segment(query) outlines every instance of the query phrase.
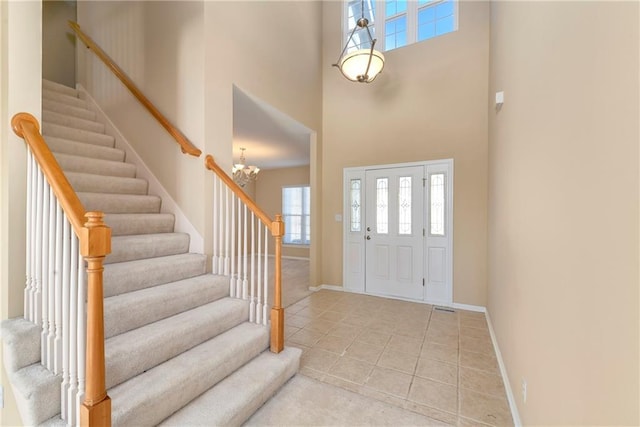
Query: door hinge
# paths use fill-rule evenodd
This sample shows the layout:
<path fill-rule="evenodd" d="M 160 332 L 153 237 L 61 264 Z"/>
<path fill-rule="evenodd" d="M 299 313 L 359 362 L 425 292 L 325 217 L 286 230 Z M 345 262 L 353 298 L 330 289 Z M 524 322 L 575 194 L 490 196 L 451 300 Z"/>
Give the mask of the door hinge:
<path fill-rule="evenodd" d="M 425 278 L 423 278 L 422 281 L 422 285 L 424 288 L 425 284 Z"/>
<path fill-rule="evenodd" d="M 427 178 L 423 178 L 423 187 L 426 187 Z"/>
<path fill-rule="evenodd" d="M 427 236 L 426 235 L 426 230 L 427 229 L 423 228 L 423 237 Z"/>

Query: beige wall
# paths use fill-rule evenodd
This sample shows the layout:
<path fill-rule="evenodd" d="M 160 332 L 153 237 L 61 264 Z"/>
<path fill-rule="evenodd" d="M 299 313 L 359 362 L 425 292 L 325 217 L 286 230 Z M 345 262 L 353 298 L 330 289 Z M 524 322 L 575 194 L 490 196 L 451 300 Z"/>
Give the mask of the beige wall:
<path fill-rule="evenodd" d="M 459 31 L 441 37 L 385 53 L 386 63 L 384 71 L 372 84 L 366 85 L 349 82 L 331 65 L 336 60 L 341 48 L 341 2 L 325 2 L 324 7 L 324 54 L 323 131 L 322 234 L 322 283 L 338 285 L 342 283 L 342 224 L 334 220 L 335 213 L 342 213 L 342 170 L 346 167 L 454 158 L 454 302 L 485 306 L 486 300 L 487 260 L 486 256 L 487 186 L 487 108 L 489 53 L 489 4 L 485 2 L 459 2 Z"/>
<path fill-rule="evenodd" d="M 216 1 L 205 3 L 205 36 L 208 42 L 205 47 L 206 90 L 205 95 L 205 151 L 213 154 L 222 166 L 230 170 L 232 165 L 233 111 L 233 84 L 245 92 L 269 104 L 288 116 L 320 134 L 322 119 L 321 11 L 323 5 L 318 1 Z M 318 154 L 320 143 L 312 142 L 311 147 L 311 163 L 320 161 Z M 311 185 L 318 189 L 319 182 L 313 166 L 312 170 Z M 211 203 L 205 206 L 206 216 L 210 217 Z M 211 233 L 208 228 L 205 234 L 205 246 Z M 313 232 L 320 232 L 318 226 Z"/>
<path fill-rule="evenodd" d="M 25 281 L 25 217 L 26 195 L 26 151 L 24 141 L 11 131 L 10 121 L 12 116 L 19 112 L 30 112 L 40 121 L 41 99 L 41 77 L 42 61 L 41 46 L 42 4 L 38 1 L 25 2 L 13 1 L 8 2 L 2 1 L 0 5 L 0 320 L 21 316 L 23 312 L 23 292 Z M 0 426 L 20 425 L 21 423 L 3 364 L 0 373 L 0 383 L 4 389 L 5 406 L 0 412 Z M 3 362 L 0 348 L 0 363 Z"/>
<path fill-rule="evenodd" d="M 158 109 L 196 146 L 204 148 L 204 31 L 204 2 L 116 2 L 93 1 L 78 3 L 77 11 L 79 24 L 129 76 Z M 203 160 L 182 154 L 175 141 L 96 57 L 85 49 L 78 49 L 78 80 L 88 90 L 130 143 L 199 232 L 204 233 L 203 192 L 205 177 Z"/>
<path fill-rule="evenodd" d="M 255 185 L 255 201 L 272 219 L 277 214 L 282 214 L 282 188 L 286 186 L 305 185 L 309 185 L 310 181 L 310 170 L 309 166 L 266 170 L 261 170 Z M 285 256 L 309 258 L 309 247 L 296 247 L 291 245 L 289 246 L 284 246 L 282 253 Z"/>
<path fill-rule="evenodd" d="M 496 2 L 492 3 L 491 40 L 491 93 L 503 89 L 506 98 L 502 110 L 490 113 L 489 244 L 489 311 L 522 421 L 525 425 L 639 425 L 638 276 L 639 196 L 639 11 L 638 2 Z M 528 383 L 527 403 L 523 403 L 520 390 L 523 377 Z"/>
<path fill-rule="evenodd" d="M 70 87 L 75 87 L 75 39 L 68 25 L 69 20 L 76 21 L 76 1 L 44 0 L 42 8 L 42 70 L 43 78 L 63 84 Z"/>

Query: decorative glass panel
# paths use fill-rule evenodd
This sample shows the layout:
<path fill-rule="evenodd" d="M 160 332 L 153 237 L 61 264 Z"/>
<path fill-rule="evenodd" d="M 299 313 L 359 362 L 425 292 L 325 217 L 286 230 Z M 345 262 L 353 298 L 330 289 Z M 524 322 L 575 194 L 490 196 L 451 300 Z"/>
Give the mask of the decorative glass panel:
<path fill-rule="evenodd" d="M 455 22 L 454 15 L 455 13 L 453 0 L 447 0 L 419 8 L 418 13 L 418 42 L 426 39 L 451 32 L 455 30 Z"/>
<path fill-rule="evenodd" d="M 407 44 L 407 19 L 406 15 L 400 17 L 392 19 L 387 21 L 386 24 L 385 49 L 390 50 L 396 48 L 404 46 Z"/>
<path fill-rule="evenodd" d="M 406 13 L 407 9 L 407 0 L 386 0 L 386 8 L 385 12 L 387 17 L 390 17 L 397 14 Z"/>
<path fill-rule="evenodd" d="M 430 196 L 430 212 L 429 216 L 430 228 L 430 235 L 435 236 L 445 236 L 445 187 L 446 173 L 436 173 L 430 175 L 430 182 L 429 186 Z"/>
<path fill-rule="evenodd" d="M 408 176 L 409 177 L 400 177 L 398 183 L 398 207 L 399 211 L 398 224 L 398 231 L 399 235 L 408 235 L 412 234 L 412 177 Z"/>
<path fill-rule="evenodd" d="M 361 232 L 361 179 L 352 179 L 350 185 L 350 212 L 351 210 L 350 219 L 350 230 L 353 232 Z"/>
<path fill-rule="evenodd" d="M 376 232 L 379 234 L 388 234 L 388 178 L 377 178 L 376 183 Z"/>

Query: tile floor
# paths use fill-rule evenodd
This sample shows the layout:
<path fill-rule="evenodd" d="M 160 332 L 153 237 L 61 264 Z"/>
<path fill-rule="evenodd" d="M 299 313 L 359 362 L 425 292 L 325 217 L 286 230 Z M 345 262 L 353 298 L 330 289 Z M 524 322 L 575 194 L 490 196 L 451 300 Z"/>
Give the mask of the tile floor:
<path fill-rule="evenodd" d="M 513 425 L 504 387 L 484 314 L 462 310 L 442 311 L 430 305 L 350 293 L 324 290 L 312 294 L 287 308 L 285 337 L 287 345 L 302 348 L 300 373 L 318 380 L 425 415 L 433 419 L 452 425 L 485 425 L 496 426 Z"/>

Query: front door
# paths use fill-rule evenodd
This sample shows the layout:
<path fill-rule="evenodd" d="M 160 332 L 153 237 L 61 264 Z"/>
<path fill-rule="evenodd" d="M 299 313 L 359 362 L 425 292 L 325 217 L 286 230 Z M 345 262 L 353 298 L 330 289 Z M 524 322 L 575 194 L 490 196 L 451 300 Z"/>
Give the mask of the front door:
<path fill-rule="evenodd" d="M 365 202 L 364 229 L 366 270 L 365 277 L 365 292 L 375 294 L 418 300 L 424 299 L 424 265 L 423 261 L 424 245 L 424 199 L 423 180 L 425 173 L 424 165 L 407 167 L 376 169 L 368 169 L 365 174 Z"/>

